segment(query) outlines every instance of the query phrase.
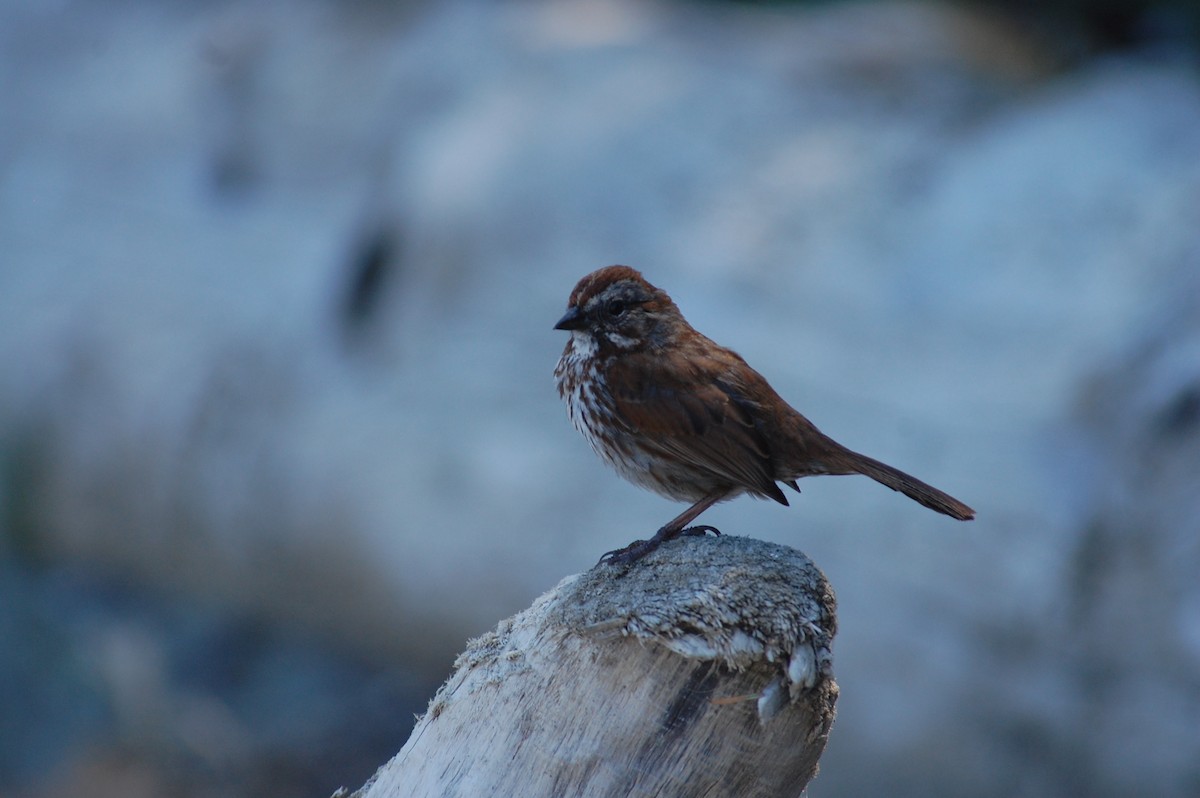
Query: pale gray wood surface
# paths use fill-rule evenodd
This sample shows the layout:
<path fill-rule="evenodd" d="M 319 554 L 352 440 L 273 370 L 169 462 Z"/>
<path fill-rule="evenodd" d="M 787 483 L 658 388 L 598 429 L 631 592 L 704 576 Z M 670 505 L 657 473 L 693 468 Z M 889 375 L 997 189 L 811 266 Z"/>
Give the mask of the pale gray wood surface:
<path fill-rule="evenodd" d="M 405 798 L 477 796 L 799 796 L 814 773 L 833 721 L 838 688 L 831 676 L 830 646 L 836 625 L 834 594 L 821 573 L 803 553 L 743 537 L 677 539 L 628 568 L 603 565 L 565 579 L 525 610 L 469 644 L 402 750 L 357 793 L 358 798 Z"/>

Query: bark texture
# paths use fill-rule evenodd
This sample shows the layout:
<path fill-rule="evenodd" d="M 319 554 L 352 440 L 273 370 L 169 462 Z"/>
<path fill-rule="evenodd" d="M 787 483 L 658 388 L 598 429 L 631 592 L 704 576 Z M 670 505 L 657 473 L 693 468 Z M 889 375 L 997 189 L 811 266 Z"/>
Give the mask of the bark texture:
<path fill-rule="evenodd" d="M 627 569 L 604 565 L 563 580 L 530 607 L 470 643 L 401 751 L 355 795 L 359 798 L 416 798 L 436 796 L 799 796 L 814 775 L 834 718 L 837 687 L 831 676 L 831 644 L 836 625 L 834 592 L 807 556 L 786 547 L 743 538 L 687 538 L 671 542 Z"/>

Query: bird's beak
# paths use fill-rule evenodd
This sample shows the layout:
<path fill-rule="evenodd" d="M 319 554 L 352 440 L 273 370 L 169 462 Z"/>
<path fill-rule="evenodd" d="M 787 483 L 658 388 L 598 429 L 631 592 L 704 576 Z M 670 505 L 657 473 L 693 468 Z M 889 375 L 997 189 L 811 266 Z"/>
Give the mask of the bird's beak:
<path fill-rule="evenodd" d="M 554 329 L 561 330 L 575 330 L 584 327 L 584 320 L 583 316 L 577 307 L 572 306 L 567 311 L 554 326 Z"/>

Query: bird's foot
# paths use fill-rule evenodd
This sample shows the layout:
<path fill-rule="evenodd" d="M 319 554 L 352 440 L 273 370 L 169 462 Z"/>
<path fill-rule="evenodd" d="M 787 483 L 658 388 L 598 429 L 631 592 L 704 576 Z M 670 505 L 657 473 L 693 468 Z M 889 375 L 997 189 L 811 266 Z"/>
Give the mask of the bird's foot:
<path fill-rule="evenodd" d="M 606 563 L 617 565 L 627 565 L 635 562 L 656 549 L 664 542 L 683 536 L 697 536 L 702 537 L 711 532 L 718 536 L 722 535 L 716 527 L 705 525 L 699 525 L 681 529 L 673 529 L 669 527 L 660 528 L 652 538 L 645 540 L 637 540 L 623 548 L 607 552 L 600 559 L 598 564 Z"/>
<path fill-rule="evenodd" d="M 601 557 L 598 563 L 619 564 L 632 564 L 656 549 L 664 542 L 680 536 L 682 530 L 665 526 L 658 530 L 652 538 L 645 540 L 637 540 L 623 548 L 608 552 Z"/>
<path fill-rule="evenodd" d="M 635 562 L 656 549 L 661 542 L 652 538 L 647 540 L 637 540 L 625 547 L 607 552 L 601 557 L 597 564 L 624 565 Z"/>

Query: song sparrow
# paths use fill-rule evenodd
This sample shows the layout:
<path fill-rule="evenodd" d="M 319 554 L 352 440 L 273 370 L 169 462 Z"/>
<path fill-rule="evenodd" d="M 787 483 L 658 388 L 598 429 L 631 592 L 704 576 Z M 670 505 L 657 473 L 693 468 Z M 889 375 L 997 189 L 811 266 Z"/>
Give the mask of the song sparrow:
<path fill-rule="evenodd" d="M 570 295 L 566 312 L 554 327 L 572 333 L 554 372 L 559 393 L 566 403 L 571 421 L 599 456 L 629 481 L 672 499 L 692 502 L 691 506 L 647 539 L 606 554 L 601 561 L 632 562 L 675 536 L 718 531 L 709 526 L 687 528 L 706 508 L 744 493 L 789 504 L 777 482 L 799 491 L 796 479 L 813 475 L 863 474 L 936 511 L 960 520 L 972 520 L 975 512 L 962 502 L 895 468 L 846 448 L 828 437 L 782 399 L 763 378 L 736 353 L 713 342 L 690 326 L 667 293 L 647 282 L 638 271 L 626 266 L 609 266 L 582 277 Z"/>

